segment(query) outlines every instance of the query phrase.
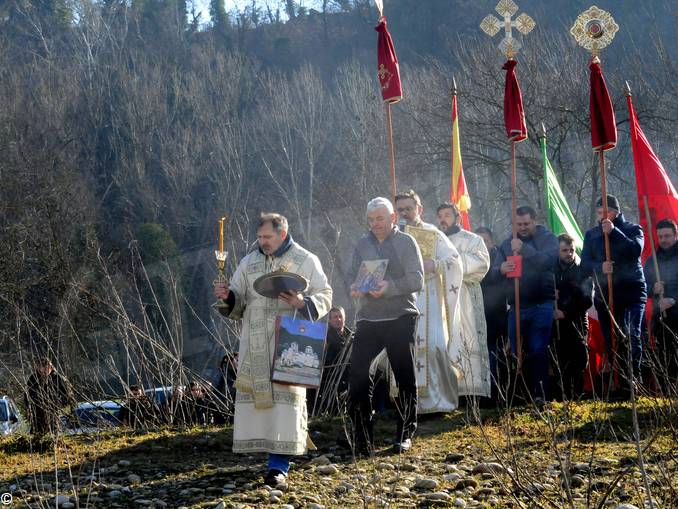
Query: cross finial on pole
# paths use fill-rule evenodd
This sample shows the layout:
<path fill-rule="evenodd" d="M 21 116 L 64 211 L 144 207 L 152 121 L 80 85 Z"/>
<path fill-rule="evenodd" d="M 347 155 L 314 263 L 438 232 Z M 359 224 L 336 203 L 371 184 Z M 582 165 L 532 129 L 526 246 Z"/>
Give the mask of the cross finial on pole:
<path fill-rule="evenodd" d="M 489 15 L 483 19 L 480 26 L 483 31 L 493 37 L 504 27 L 505 35 L 498 47 L 508 58 L 512 58 L 520 49 L 522 45 L 513 35 L 512 29 L 516 28 L 521 34 L 526 35 L 532 31 L 536 25 L 535 21 L 528 15 L 524 13 L 520 14 L 514 21 L 511 17 L 518 11 L 518 7 L 513 0 L 500 0 L 496 7 L 496 11 L 502 16 L 503 20 L 500 20 L 493 15 Z"/>

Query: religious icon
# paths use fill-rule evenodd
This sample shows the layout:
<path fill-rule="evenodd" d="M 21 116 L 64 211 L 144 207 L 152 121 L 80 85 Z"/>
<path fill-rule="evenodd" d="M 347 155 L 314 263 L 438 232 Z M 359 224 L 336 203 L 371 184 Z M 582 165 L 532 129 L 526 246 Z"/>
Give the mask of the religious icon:
<path fill-rule="evenodd" d="M 377 260 L 364 260 L 361 264 L 358 274 L 354 283 L 354 286 L 357 291 L 364 293 L 368 293 L 374 290 L 378 290 L 380 284 L 383 280 L 388 266 L 388 259 L 379 259 Z"/>

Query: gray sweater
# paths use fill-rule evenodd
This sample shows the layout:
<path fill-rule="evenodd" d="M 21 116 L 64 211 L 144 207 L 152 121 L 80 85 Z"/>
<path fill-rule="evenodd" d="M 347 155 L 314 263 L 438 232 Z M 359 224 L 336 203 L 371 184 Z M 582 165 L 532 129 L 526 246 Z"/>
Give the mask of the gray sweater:
<path fill-rule="evenodd" d="M 419 315 L 416 303 L 416 294 L 424 287 L 424 272 L 422 258 L 418 247 L 413 237 L 394 228 L 392 233 L 381 244 L 371 232 L 359 239 L 355 247 L 349 277 L 349 285 L 354 282 L 358 274 L 362 261 L 384 259 L 389 260 L 384 280 L 388 282 L 387 291 L 379 298 L 375 298 L 368 294 L 360 299 L 358 306 L 357 320 L 376 321 L 394 320 L 404 315 Z"/>

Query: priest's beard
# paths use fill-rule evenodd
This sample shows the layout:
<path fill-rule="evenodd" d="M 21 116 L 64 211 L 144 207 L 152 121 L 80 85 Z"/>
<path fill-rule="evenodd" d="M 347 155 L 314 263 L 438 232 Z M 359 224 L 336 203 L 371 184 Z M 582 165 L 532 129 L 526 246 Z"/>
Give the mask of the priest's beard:
<path fill-rule="evenodd" d="M 455 224 L 445 228 L 441 225 L 440 227 L 439 225 L 440 230 L 448 236 L 458 233 L 460 231 L 460 227 Z"/>

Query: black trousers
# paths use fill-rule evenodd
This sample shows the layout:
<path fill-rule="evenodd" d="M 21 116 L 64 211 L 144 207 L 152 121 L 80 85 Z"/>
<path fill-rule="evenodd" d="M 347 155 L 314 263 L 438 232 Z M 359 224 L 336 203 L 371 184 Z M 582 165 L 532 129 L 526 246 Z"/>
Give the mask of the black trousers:
<path fill-rule="evenodd" d="M 663 395 L 667 397 L 675 397 L 678 386 L 678 318 L 675 313 L 667 313 L 666 317 L 660 320 L 658 316 L 653 316 L 653 321 L 654 325 L 653 330 L 656 342 L 655 350 L 652 352 L 651 357 L 654 364 L 652 368 L 657 377 Z"/>
<path fill-rule="evenodd" d="M 374 322 L 359 320 L 354 340 L 349 377 L 349 411 L 352 419 L 357 442 L 363 445 L 371 445 L 373 413 L 372 400 L 374 389 L 374 381 L 370 375 L 370 365 L 377 355 L 385 348 L 399 389 L 399 397 L 396 405 L 397 415 L 397 442 L 412 437 L 416 429 L 417 394 L 415 368 L 414 344 L 418 317 L 414 315 L 405 315 L 393 320 Z"/>
<path fill-rule="evenodd" d="M 584 375 L 588 362 L 588 348 L 587 344 L 588 332 L 588 322 L 585 316 L 577 319 L 564 319 L 558 321 L 559 332 L 554 323 L 552 344 L 555 348 L 557 365 L 554 370 L 557 384 L 561 388 L 554 396 L 558 399 L 564 396 L 569 399 L 576 399 L 582 396 L 583 390 Z"/>

